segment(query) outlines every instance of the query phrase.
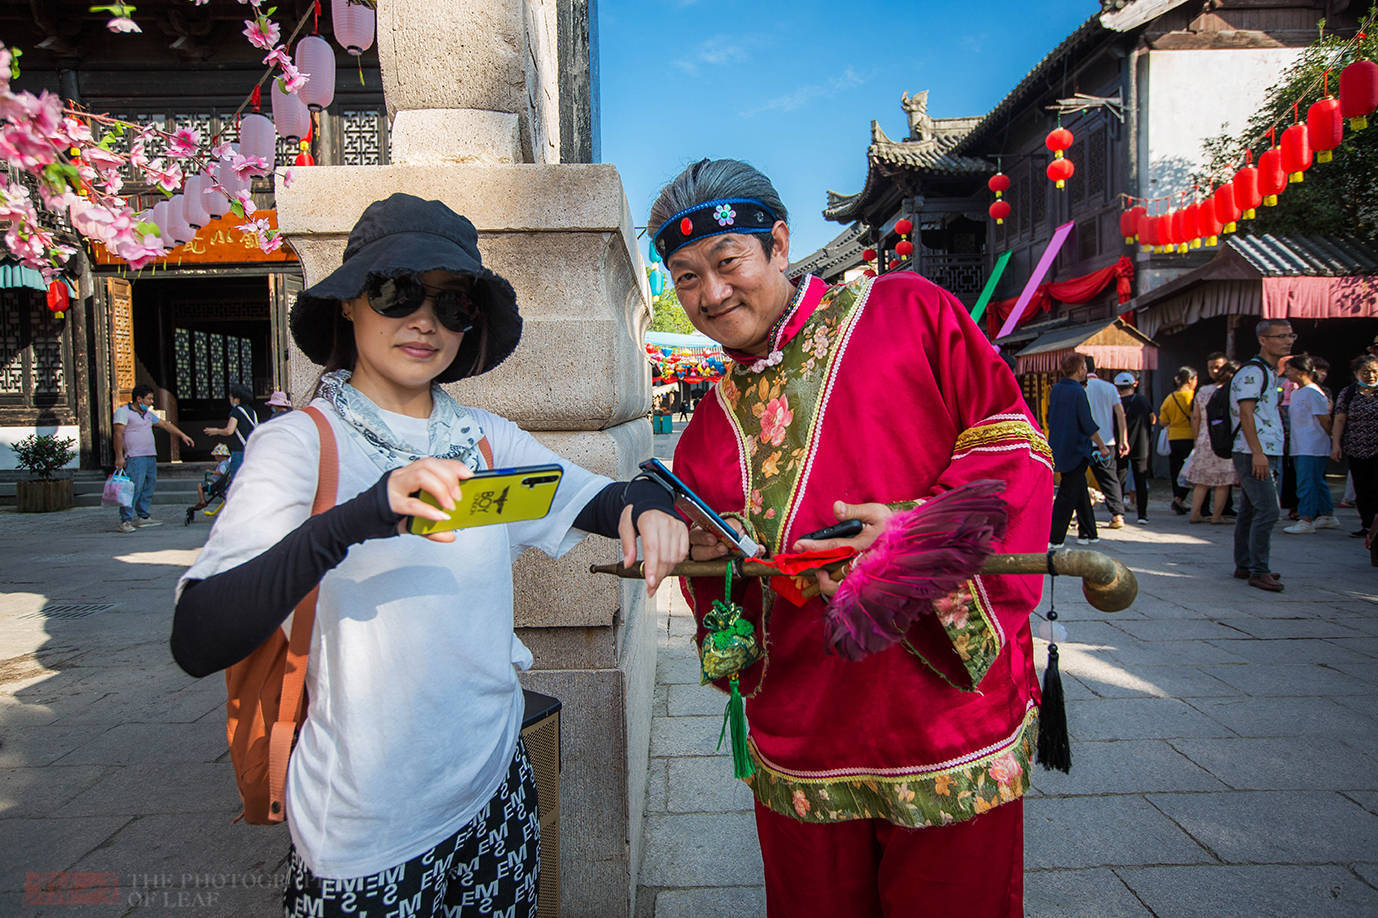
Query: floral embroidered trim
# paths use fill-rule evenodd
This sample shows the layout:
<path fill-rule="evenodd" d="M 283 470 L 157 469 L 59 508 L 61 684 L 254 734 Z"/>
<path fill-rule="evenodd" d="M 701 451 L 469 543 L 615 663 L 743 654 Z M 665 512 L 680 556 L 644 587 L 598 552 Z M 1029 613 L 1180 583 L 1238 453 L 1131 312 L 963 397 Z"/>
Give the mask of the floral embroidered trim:
<path fill-rule="evenodd" d="M 953 454 L 979 448 L 1006 441 L 1014 440 L 1028 445 L 1031 450 L 1051 459 L 1052 452 L 1045 437 L 1026 419 L 1021 418 L 1017 420 L 1001 420 L 988 424 L 982 424 L 966 429 L 959 434 L 953 448 Z"/>
<path fill-rule="evenodd" d="M 997 658 L 1001 648 L 1001 642 L 991 625 L 991 619 L 976 583 L 969 579 L 964 586 L 934 602 L 934 611 L 971 680 L 971 689 L 977 687 Z"/>
<path fill-rule="evenodd" d="M 1036 744 L 1038 711 L 1030 703 L 1022 722 L 1011 737 L 974 755 L 952 762 L 902 769 L 848 770 L 817 776 L 790 773 L 765 759 L 752 741 L 748 746 L 758 771 L 747 781 L 758 801 L 772 810 L 805 822 L 823 823 L 862 818 L 878 818 L 905 827 L 927 827 L 964 821 L 1020 797 L 1028 790 L 1030 769 Z"/>

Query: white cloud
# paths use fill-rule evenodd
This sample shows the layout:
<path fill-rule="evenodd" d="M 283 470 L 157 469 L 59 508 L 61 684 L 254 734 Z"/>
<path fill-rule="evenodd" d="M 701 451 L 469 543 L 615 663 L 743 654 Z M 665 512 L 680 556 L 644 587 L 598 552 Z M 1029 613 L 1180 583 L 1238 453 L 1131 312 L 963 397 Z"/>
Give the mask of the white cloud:
<path fill-rule="evenodd" d="M 805 85 L 788 93 L 766 100 L 759 106 L 740 112 L 743 118 L 769 111 L 791 112 L 799 109 L 810 103 L 831 97 L 842 91 L 862 84 L 869 78 L 858 73 L 849 66 L 843 73 L 823 83 Z"/>
<path fill-rule="evenodd" d="M 747 49 L 739 44 L 735 44 L 728 36 L 716 36 L 705 41 L 687 55 L 674 61 L 673 65 L 691 75 L 697 75 L 703 67 L 718 67 L 747 60 L 748 56 Z"/>

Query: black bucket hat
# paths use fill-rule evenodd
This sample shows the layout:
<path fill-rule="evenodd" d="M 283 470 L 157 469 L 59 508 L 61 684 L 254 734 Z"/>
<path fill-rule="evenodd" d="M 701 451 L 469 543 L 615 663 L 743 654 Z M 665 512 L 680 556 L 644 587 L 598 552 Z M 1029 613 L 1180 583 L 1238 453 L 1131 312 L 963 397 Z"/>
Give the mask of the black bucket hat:
<path fill-rule="evenodd" d="M 370 276 L 391 277 L 441 269 L 472 277 L 479 318 L 474 330 L 466 334 L 453 363 L 435 379 L 439 382 L 449 382 L 491 370 L 511 354 L 520 339 L 522 324 L 513 287 L 501 276 L 482 266 L 474 224 L 439 201 L 398 193 L 368 206 L 350 233 L 341 266 L 321 281 L 300 293 L 289 315 L 289 325 L 296 344 L 313 363 L 325 364 L 331 354 L 332 336 L 340 301 L 361 296 Z"/>

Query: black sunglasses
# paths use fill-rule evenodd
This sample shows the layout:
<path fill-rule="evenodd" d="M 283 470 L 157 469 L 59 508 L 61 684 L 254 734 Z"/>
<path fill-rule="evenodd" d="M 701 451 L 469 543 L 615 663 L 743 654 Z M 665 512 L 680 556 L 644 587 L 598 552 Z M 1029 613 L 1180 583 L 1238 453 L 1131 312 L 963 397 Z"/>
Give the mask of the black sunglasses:
<path fill-rule="evenodd" d="M 405 318 L 420 308 L 427 299 L 431 301 L 436 315 L 441 324 L 452 332 L 465 333 L 472 329 L 478 317 L 478 311 L 469 292 L 465 290 L 427 286 L 415 275 L 401 275 L 394 277 L 370 276 L 364 292 L 371 308 L 379 315 L 394 319 Z"/>

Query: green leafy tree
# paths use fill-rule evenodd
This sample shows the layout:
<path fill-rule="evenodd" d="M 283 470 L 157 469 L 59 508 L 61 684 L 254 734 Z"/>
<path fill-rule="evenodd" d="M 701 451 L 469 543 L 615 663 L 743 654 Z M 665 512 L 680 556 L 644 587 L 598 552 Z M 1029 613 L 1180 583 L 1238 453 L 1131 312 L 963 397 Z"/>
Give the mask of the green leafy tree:
<path fill-rule="evenodd" d="M 696 331 L 679 302 L 673 287 L 667 285 L 652 308 L 653 313 L 651 331 L 687 334 L 691 334 Z"/>
<path fill-rule="evenodd" d="M 1255 220 L 1240 223 L 1240 231 L 1249 234 L 1304 234 L 1355 235 L 1372 241 L 1378 238 L 1378 129 L 1371 118 L 1370 128 L 1354 132 L 1346 123 L 1344 137 L 1329 163 L 1314 163 L 1301 183 L 1290 184 L 1272 208 L 1258 207 Z M 1254 161 L 1268 147 L 1267 132 L 1274 128 L 1278 138 L 1293 123 L 1294 113 L 1304 123 L 1309 106 L 1324 96 L 1327 69 L 1330 94 L 1337 95 L 1340 71 L 1355 59 L 1378 57 L 1378 6 L 1371 8 L 1360 28 L 1368 36 L 1358 41 L 1324 33 L 1324 20 L 1320 25 L 1322 33 L 1268 91 L 1264 103 L 1239 135 L 1222 134 L 1204 143 L 1209 165 L 1193 178 L 1205 189 L 1230 179 L 1243 163 L 1245 150 L 1252 150 Z"/>

